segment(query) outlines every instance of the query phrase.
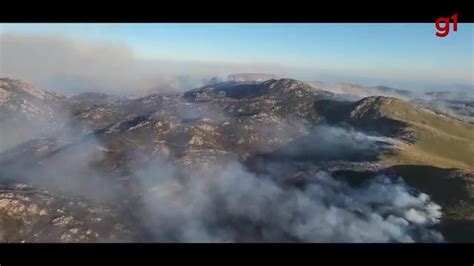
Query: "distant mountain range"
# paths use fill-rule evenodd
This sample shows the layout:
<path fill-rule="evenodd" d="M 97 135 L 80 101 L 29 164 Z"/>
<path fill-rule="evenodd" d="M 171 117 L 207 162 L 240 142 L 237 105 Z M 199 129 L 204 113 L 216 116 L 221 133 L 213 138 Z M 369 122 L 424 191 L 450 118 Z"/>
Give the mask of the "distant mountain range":
<path fill-rule="evenodd" d="M 355 100 L 370 96 L 384 96 L 398 98 L 404 100 L 410 101 L 439 113 L 445 114 L 467 122 L 474 123 L 474 111 L 473 107 L 474 101 L 474 93 L 468 90 L 448 91 L 413 92 L 408 90 L 398 89 L 385 86 L 381 86 L 367 87 L 353 84 L 339 83 L 327 83 L 319 81 L 313 81 L 308 83 L 315 88 L 327 90 L 338 94 L 350 100 Z"/>

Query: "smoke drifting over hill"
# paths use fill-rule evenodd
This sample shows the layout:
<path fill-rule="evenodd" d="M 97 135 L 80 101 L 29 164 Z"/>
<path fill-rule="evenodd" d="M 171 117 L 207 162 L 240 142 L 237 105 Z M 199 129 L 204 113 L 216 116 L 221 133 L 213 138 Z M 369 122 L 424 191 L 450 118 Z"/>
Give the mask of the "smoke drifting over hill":
<path fill-rule="evenodd" d="M 275 155 L 287 157 L 296 159 L 321 160 L 375 160 L 378 155 L 390 151 L 391 146 L 397 141 L 388 137 L 368 135 L 362 132 L 353 129 L 334 126 L 320 125 L 312 128 L 310 134 L 302 137 L 291 142 L 280 149 Z"/>
<path fill-rule="evenodd" d="M 299 188 L 285 185 L 284 175 L 278 174 L 257 174 L 250 171 L 237 160 L 213 161 L 206 164 L 198 164 L 190 168 L 182 168 L 174 163 L 175 158 L 162 159 L 158 156 L 144 166 L 133 170 L 133 179 L 138 185 L 134 190 L 139 196 L 134 215 L 147 236 L 145 241 L 160 242 L 386 242 L 444 241 L 442 236 L 430 227 L 438 223 L 441 216 L 441 207 L 431 201 L 428 195 L 414 191 L 406 185 L 402 179 L 394 180 L 381 175 L 355 188 L 323 171 L 317 171 L 310 175 L 305 186 Z M 62 191 L 72 195 L 98 200 L 114 205 L 122 204 L 129 192 L 118 187 L 113 174 L 102 171 L 95 166 L 109 152 L 95 137 L 89 137 L 42 159 L 33 168 L 21 171 L 28 183 L 41 186 L 53 191 Z M 322 126 L 314 129 L 312 139 L 315 152 L 323 152 L 334 138 L 342 139 L 338 149 L 332 150 L 332 155 L 353 150 L 361 153 L 377 146 L 381 138 L 335 127 Z M 282 173 L 293 167 L 292 162 L 285 164 L 264 164 L 265 173 Z M 295 145 L 292 152 L 307 153 L 309 147 Z M 2 175 L 15 176 L 9 169 L 2 169 Z M 128 156 L 140 157 L 139 152 L 132 152 Z M 325 144 L 317 149 L 316 140 Z"/>
<path fill-rule="evenodd" d="M 236 161 L 204 168 L 190 173 L 184 180 L 179 178 L 180 170 L 163 161 L 155 161 L 150 168 L 139 174 L 146 189 L 143 199 L 145 203 L 144 215 L 146 224 L 154 235 L 153 241 L 204 242 L 274 242 L 393 242 L 436 241 L 442 241 L 442 235 L 425 227 L 438 223 L 441 216 L 440 207 L 431 201 L 427 195 L 415 193 L 409 189 L 402 180 L 390 181 L 386 176 L 380 176 L 358 188 L 353 188 L 343 182 L 336 180 L 325 172 L 319 172 L 312 177 L 310 182 L 303 190 L 282 186 L 275 177 L 254 175 Z"/>
<path fill-rule="evenodd" d="M 24 123 L 26 127 L 12 126 L 15 131 L 42 133 L 27 137 L 36 139 L 18 146 L 25 139 L 2 135 L 0 140 L 15 141 L 10 151 L 0 144 L 0 185 L 23 183 L 60 195 L 67 195 L 110 206 L 111 211 L 128 231 L 124 240 L 106 235 L 96 237 L 94 241 L 118 240 L 144 242 L 442 242 L 444 238 L 437 230 L 442 214 L 440 206 L 427 195 L 408 186 L 398 174 L 381 171 L 387 168 L 379 155 L 401 150 L 402 135 L 396 133 L 396 127 L 389 132 L 373 130 L 350 121 L 367 122 L 366 116 L 349 111 L 364 105 L 364 115 L 375 113 L 382 104 L 399 103 L 418 114 L 425 112 L 410 104 L 394 98 L 378 97 L 355 103 L 343 100 L 336 94 L 314 88 L 301 81 L 289 79 L 271 80 L 263 82 L 223 82 L 213 79 L 217 84 L 196 89 L 184 94 L 164 95 L 154 94 L 142 97 L 115 97 L 93 93 L 70 98 L 46 92 L 24 82 L 2 78 L 2 114 L 5 118 Z M 117 86 L 113 77 L 104 74 L 104 86 Z M 188 86 L 201 81 L 188 77 L 179 77 Z M 9 123 L 0 123 L 0 133 L 4 132 Z M 83 55 L 85 61 L 91 62 L 96 59 Z M 337 111 L 341 118 L 330 119 Z M 134 58 L 129 54 L 124 51 L 124 58 Z M 112 50 L 103 57 L 114 56 Z M 107 223 L 100 227 L 114 228 Z M 84 75 L 94 79 L 85 70 Z M 45 133 L 40 128 L 51 129 Z"/>
<path fill-rule="evenodd" d="M 158 158 L 136 173 L 144 192 L 143 196 L 145 224 L 153 236 L 152 241 L 177 242 L 351 242 L 410 242 L 421 241 L 434 242 L 443 241 L 442 235 L 430 228 L 438 223 L 441 216 L 441 207 L 430 200 L 429 196 L 418 192 L 407 186 L 402 178 L 393 179 L 380 175 L 354 188 L 342 180 L 336 179 L 326 172 L 317 170 L 307 174 L 304 187 L 287 186 L 288 175 L 293 175 L 298 167 L 295 161 L 288 160 L 284 163 L 264 162 L 259 169 L 259 173 L 253 172 L 236 160 L 219 161 L 203 165 L 197 165 L 190 169 L 182 169 L 169 161 Z M 306 137 L 303 145 L 289 144 L 291 155 L 303 154 L 317 160 L 324 160 L 325 153 L 329 159 L 347 159 L 348 155 L 355 153 L 361 154 L 387 148 L 392 139 L 367 135 L 363 133 L 338 127 L 317 126 L 310 132 L 310 136 Z"/>

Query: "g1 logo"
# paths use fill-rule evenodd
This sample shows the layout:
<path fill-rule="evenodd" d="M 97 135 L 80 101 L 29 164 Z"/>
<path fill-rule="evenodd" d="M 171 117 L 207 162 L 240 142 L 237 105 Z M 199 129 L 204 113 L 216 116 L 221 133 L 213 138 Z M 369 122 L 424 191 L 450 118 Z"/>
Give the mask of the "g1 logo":
<path fill-rule="evenodd" d="M 438 31 L 434 34 L 437 36 L 441 38 L 442 38 L 446 37 L 449 33 L 450 29 L 450 18 L 448 17 L 439 17 L 436 21 L 435 25 L 437 30 Z M 457 13 L 453 15 L 452 14 L 451 18 L 453 21 L 453 31 L 457 31 L 458 22 L 457 17 Z"/>

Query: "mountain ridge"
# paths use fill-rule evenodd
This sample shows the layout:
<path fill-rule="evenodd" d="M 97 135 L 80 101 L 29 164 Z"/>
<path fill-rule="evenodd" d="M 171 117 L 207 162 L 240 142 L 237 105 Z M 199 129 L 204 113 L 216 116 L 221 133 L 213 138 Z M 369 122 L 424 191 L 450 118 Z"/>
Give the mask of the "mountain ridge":
<path fill-rule="evenodd" d="M 455 242 L 465 238 L 454 232 L 458 221 L 471 223 L 474 211 L 470 208 L 474 193 L 468 192 L 456 195 L 448 202 L 427 178 L 428 173 L 436 177 L 432 181 L 450 191 L 468 190 L 472 179 L 472 167 L 469 155 L 474 154 L 470 145 L 473 128 L 470 124 L 441 116 L 422 107 L 400 99 L 382 96 L 372 96 L 356 101 L 350 101 L 333 93 L 314 88 L 304 82 L 291 79 L 280 79 L 261 82 L 226 82 L 206 86 L 175 95 L 151 95 L 139 98 L 113 98 L 99 94 L 88 94 L 65 101 L 76 106 L 65 123 L 67 130 L 61 130 L 52 135 L 31 140 L 0 154 L 0 180 L 8 193 L 13 193 L 17 200 L 0 195 L 6 208 L 0 207 L 0 216 L 29 232 L 35 232 L 28 226 L 28 221 L 36 226 L 45 222 L 54 235 L 51 239 L 68 242 L 99 241 L 104 233 L 112 240 L 118 235 L 127 235 L 127 238 L 143 240 L 147 233 L 133 227 L 148 228 L 141 220 L 137 225 L 138 213 L 124 214 L 132 208 L 141 209 L 143 197 L 158 189 L 152 182 L 146 190 L 139 189 L 142 173 L 148 167 L 159 166 L 156 172 L 170 173 L 177 180 L 187 180 L 196 167 L 212 168 L 224 161 L 235 161 L 245 166 L 246 171 L 260 175 L 269 175 L 283 182 L 282 186 L 303 187 L 311 183 L 319 171 L 324 171 L 346 182 L 362 185 L 357 180 L 371 179 L 382 174 L 395 179 L 398 175 L 407 176 L 409 184 L 423 192 L 432 193 L 440 203 L 447 217 L 442 220 L 442 232 Z M 41 219 L 30 220 L 30 214 L 9 214 L 9 210 L 21 202 L 25 207 L 21 191 L 11 186 L 12 182 L 34 187 L 46 187 L 51 197 L 73 196 L 88 206 L 100 206 L 114 200 L 115 207 L 104 207 L 110 215 L 90 231 L 81 225 L 80 211 L 59 207 L 74 217 L 64 228 L 56 225 L 47 214 Z M 0 228 L 9 237 L 0 238 L 7 241 L 42 241 L 28 233 L 17 236 L 7 228 Z M 98 229 L 116 222 L 117 227 L 107 231 Z M 456 153 L 444 151 L 444 147 L 457 147 Z M 55 212 L 39 203 L 47 213 Z M 169 161 L 173 166 L 171 170 L 163 161 Z M 97 194 L 97 190 L 109 193 Z"/>

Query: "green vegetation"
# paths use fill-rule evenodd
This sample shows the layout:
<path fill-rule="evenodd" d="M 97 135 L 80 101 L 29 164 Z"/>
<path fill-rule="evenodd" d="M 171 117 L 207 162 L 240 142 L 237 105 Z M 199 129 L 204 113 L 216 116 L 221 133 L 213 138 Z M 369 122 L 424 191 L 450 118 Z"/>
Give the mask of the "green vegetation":
<path fill-rule="evenodd" d="M 429 165 L 446 168 L 474 169 L 474 125 L 457 120 L 453 118 L 438 115 L 425 109 L 417 107 L 407 102 L 396 99 L 391 99 L 381 106 L 379 110 L 382 115 L 395 120 L 401 121 L 409 125 L 409 130 L 414 133 L 415 143 L 402 148 L 401 152 L 394 155 L 386 156 L 386 160 L 398 163 L 413 163 Z"/>

